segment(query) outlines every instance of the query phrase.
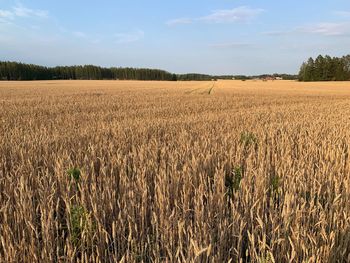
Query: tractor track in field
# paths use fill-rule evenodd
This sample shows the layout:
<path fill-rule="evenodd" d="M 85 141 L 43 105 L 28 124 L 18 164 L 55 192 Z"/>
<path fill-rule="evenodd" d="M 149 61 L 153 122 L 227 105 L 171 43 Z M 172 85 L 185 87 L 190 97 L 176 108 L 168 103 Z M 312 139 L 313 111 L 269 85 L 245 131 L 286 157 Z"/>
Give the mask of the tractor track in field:
<path fill-rule="evenodd" d="M 204 87 L 196 88 L 192 90 L 186 91 L 185 94 L 192 94 L 211 95 L 215 87 L 215 83 L 216 85 L 215 81 L 214 83 L 210 84 L 209 89 L 208 87 Z"/>

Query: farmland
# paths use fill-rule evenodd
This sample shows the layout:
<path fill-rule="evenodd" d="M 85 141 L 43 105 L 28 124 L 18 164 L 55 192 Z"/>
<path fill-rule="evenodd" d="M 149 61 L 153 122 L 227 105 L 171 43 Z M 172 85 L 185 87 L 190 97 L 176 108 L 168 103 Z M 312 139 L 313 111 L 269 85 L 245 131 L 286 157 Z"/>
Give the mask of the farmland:
<path fill-rule="evenodd" d="M 350 131 L 350 82 L 301 83 L 289 81 L 144 82 L 133 81 L 40 81 L 36 82 L 0 82 L 0 262 L 229 262 L 350 262 L 350 174 L 349 159 Z"/>

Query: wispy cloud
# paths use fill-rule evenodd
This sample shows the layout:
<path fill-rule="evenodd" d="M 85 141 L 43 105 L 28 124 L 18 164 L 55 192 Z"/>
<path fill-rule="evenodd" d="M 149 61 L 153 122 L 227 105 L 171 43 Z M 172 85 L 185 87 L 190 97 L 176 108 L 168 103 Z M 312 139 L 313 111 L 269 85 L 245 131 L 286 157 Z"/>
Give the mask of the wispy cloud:
<path fill-rule="evenodd" d="M 231 23 L 248 22 L 250 21 L 263 12 L 265 10 L 261 9 L 251 8 L 246 6 L 243 6 L 232 9 L 226 10 L 217 10 L 212 13 L 209 15 L 199 18 L 198 20 L 210 23 Z"/>
<path fill-rule="evenodd" d="M 17 5 L 13 7 L 13 12 L 15 16 L 22 17 L 33 17 L 44 18 L 48 18 L 49 14 L 49 12 L 45 10 L 41 10 L 37 9 L 38 10 L 31 9 L 26 7 L 21 4 L 17 4 Z"/>
<path fill-rule="evenodd" d="M 101 39 L 97 38 L 93 39 L 91 41 L 92 44 L 100 44 L 101 43 Z"/>
<path fill-rule="evenodd" d="M 350 36 L 350 22 L 341 22 L 337 23 L 331 22 L 321 22 L 319 23 L 309 24 L 300 26 L 295 28 L 285 30 L 271 31 L 262 32 L 261 35 L 271 36 L 275 36 L 277 37 L 285 35 L 307 34 L 325 36 L 333 37 L 342 36 Z"/>
<path fill-rule="evenodd" d="M 72 32 L 73 35 L 79 38 L 85 38 L 88 36 L 84 33 L 85 32 L 76 31 Z"/>
<path fill-rule="evenodd" d="M 220 10 L 216 10 L 209 14 L 205 16 L 194 18 L 180 18 L 169 20 L 166 24 L 171 26 L 175 25 L 184 24 L 190 24 L 196 22 L 208 23 L 212 24 L 227 23 L 243 23 L 250 22 L 260 14 L 266 10 L 259 8 L 253 8 L 246 6 L 241 6 L 236 8 L 230 9 Z"/>
<path fill-rule="evenodd" d="M 0 10 L 0 19 L 12 19 L 14 18 L 14 14 L 10 11 L 6 10 Z"/>
<path fill-rule="evenodd" d="M 317 34 L 327 36 L 345 36 L 350 35 L 350 22 L 343 22 L 341 23 L 321 23 L 303 26 L 296 29 L 296 31 L 303 33 Z"/>
<path fill-rule="evenodd" d="M 12 9 L 6 10 L 0 9 L 0 22 L 8 22 L 8 23 L 16 19 L 17 18 L 48 18 L 49 16 L 49 12 L 45 10 L 41 10 L 37 9 L 38 10 L 28 8 L 23 5 L 19 3 L 11 8 Z"/>
<path fill-rule="evenodd" d="M 100 44 L 103 41 L 99 38 L 100 37 L 93 34 L 89 34 L 84 32 L 79 31 L 75 31 L 71 32 L 67 30 L 64 30 L 65 33 L 69 35 L 70 34 L 74 36 L 78 39 L 83 39 L 85 41 L 94 45 Z"/>
<path fill-rule="evenodd" d="M 141 30 L 136 30 L 136 31 L 125 33 L 119 33 L 114 35 L 115 37 L 115 43 L 119 44 L 136 42 L 144 38 L 145 32 Z"/>
<path fill-rule="evenodd" d="M 348 17 L 346 18 L 350 17 L 350 11 L 334 11 L 334 13 L 333 11 L 334 15 L 344 17 Z"/>
<path fill-rule="evenodd" d="M 190 24 L 194 21 L 190 18 L 180 18 L 176 19 L 170 20 L 166 22 L 167 25 L 172 26 L 184 24 Z"/>
<path fill-rule="evenodd" d="M 252 47 L 252 44 L 248 43 L 234 42 L 229 42 L 227 43 L 219 43 L 208 45 L 212 48 L 223 49 L 232 49 L 245 48 Z"/>
<path fill-rule="evenodd" d="M 280 36 L 287 35 L 296 31 L 292 30 L 284 30 L 286 31 L 281 30 L 277 30 L 275 31 L 266 31 L 261 33 L 261 35 L 270 36 Z"/>

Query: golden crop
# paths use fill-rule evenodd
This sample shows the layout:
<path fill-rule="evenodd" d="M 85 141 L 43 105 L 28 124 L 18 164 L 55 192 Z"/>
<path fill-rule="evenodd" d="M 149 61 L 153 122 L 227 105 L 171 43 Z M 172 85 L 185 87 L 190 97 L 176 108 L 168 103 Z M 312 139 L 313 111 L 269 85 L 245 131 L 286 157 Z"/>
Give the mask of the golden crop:
<path fill-rule="evenodd" d="M 350 262 L 350 180 L 349 157 L 350 133 L 350 84 L 345 82 L 333 83 L 302 83 L 285 81 L 265 82 L 255 81 L 179 82 L 87 81 L 44 81 L 40 82 L 0 82 L 0 262 L 230 262 L 346 262 Z"/>

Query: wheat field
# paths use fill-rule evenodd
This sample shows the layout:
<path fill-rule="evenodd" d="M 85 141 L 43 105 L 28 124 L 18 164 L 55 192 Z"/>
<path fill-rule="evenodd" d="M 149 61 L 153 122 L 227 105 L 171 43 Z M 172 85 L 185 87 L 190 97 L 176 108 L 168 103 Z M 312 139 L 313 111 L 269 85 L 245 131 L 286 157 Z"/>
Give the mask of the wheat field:
<path fill-rule="evenodd" d="M 350 262 L 350 177 L 349 156 L 350 134 L 350 82 L 302 83 L 287 81 L 147 82 L 125 81 L 42 81 L 38 82 L 0 82 L 0 262 L 286 262 Z"/>

